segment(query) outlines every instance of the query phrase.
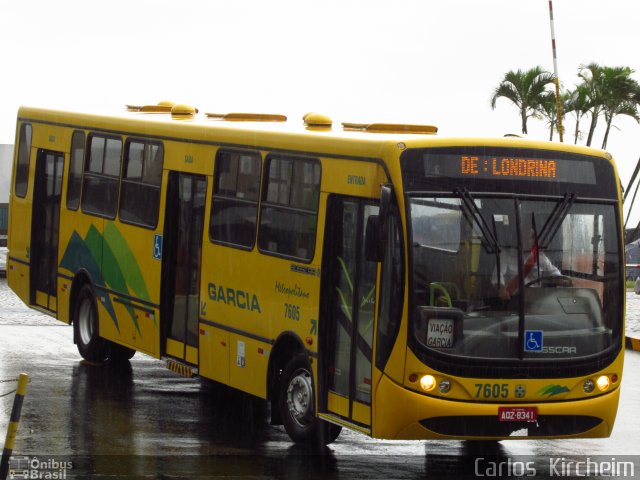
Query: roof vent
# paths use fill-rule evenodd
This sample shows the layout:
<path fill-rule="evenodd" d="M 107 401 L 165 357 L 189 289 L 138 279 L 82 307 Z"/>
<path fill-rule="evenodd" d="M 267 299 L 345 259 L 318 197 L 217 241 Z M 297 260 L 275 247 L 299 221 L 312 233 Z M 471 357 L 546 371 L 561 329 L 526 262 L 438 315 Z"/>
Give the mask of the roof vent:
<path fill-rule="evenodd" d="M 285 115 L 275 114 L 251 113 L 229 113 L 225 114 L 211 113 L 204 113 L 208 118 L 229 121 L 243 121 L 266 122 L 286 122 L 287 118 Z"/>
<path fill-rule="evenodd" d="M 198 113 L 198 109 L 189 105 L 181 104 L 176 104 L 175 102 L 167 101 L 162 101 L 155 105 L 126 105 L 127 110 L 135 112 L 146 113 L 171 113 L 172 116 L 182 117 L 183 116 L 191 117 Z"/>
<path fill-rule="evenodd" d="M 127 110 L 136 112 L 147 113 L 170 113 L 172 108 L 175 104 L 174 102 L 166 101 L 162 101 L 155 105 L 126 105 Z"/>
<path fill-rule="evenodd" d="M 198 109 L 192 106 L 184 104 L 176 104 L 171 107 L 170 111 L 173 118 L 190 118 L 194 116 L 198 113 Z"/>
<path fill-rule="evenodd" d="M 437 126 L 423 125 L 395 124 L 379 123 L 364 124 L 358 123 L 349 123 L 343 122 L 342 125 L 345 130 L 369 132 L 370 133 L 396 133 L 419 134 L 436 134 L 438 130 Z"/>
<path fill-rule="evenodd" d="M 304 115 L 303 118 L 306 127 L 310 127 L 329 128 L 332 126 L 332 119 L 328 116 L 313 112 L 311 112 Z"/>

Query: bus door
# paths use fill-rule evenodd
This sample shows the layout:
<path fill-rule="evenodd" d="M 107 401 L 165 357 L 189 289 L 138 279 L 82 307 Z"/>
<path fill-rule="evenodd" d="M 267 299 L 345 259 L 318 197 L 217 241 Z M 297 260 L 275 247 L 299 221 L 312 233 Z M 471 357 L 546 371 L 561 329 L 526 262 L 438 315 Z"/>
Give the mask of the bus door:
<path fill-rule="evenodd" d="M 49 310 L 53 312 L 57 312 L 57 281 L 58 247 L 60 208 L 64 157 L 63 153 L 44 150 L 40 149 L 37 155 L 34 189 L 30 255 L 31 269 L 30 281 L 31 285 L 31 303 Z"/>
<path fill-rule="evenodd" d="M 168 184 L 166 200 L 163 251 L 162 283 L 163 353 L 194 365 L 198 365 L 198 337 L 199 287 L 201 255 L 207 182 L 205 176 L 179 172 L 169 172 Z"/>
<path fill-rule="evenodd" d="M 376 287 L 377 263 L 365 260 L 364 239 L 368 216 L 378 214 L 378 206 L 362 199 L 331 197 L 327 219 L 326 240 L 329 277 L 323 288 L 329 299 L 325 320 L 326 346 L 323 362 L 325 367 L 322 405 L 321 409 L 359 424 L 371 427 L 372 357 Z"/>

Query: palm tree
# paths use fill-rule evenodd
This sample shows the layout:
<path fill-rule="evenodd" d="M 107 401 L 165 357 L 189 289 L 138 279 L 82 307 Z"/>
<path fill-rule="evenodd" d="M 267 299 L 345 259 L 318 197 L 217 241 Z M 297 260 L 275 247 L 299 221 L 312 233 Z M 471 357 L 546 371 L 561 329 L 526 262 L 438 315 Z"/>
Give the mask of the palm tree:
<path fill-rule="evenodd" d="M 537 109 L 539 116 L 547 120 L 547 125 L 550 132 L 549 141 L 553 140 L 554 129 L 558 128 L 557 104 L 556 97 L 554 92 L 549 91 L 543 94 L 542 99 Z M 566 101 L 563 101 L 562 110 L 566 113 Z M 562 94 L 561 98 L 567 96 Z"/>
<path fill-rule="evenodd" d="M 557 132 L 559 126 L 558 119 L 558 104 L 555 92 L 547 91 L 541 96 L 542 100 L 537 110 L 538 110 L 539 117 L 547 120 L 547 126 L 550 131 L 549 141 L 553 141 L 554 128 Z M 572 92 L 566 92 L 561 94 L 561 107 L 563 114 L 563 120 L 565 114 L 573 111 L 572 108 L 571 98 Z M 564 119 L 562 123 L 563 135 L 566 129 Z"/>
<path fill-rule="evenodd" d="M 601 149 L 606 148 L 608 138 L 614 117 L 618 115 L 625 115 L 630 116 L 640 123 L 640 117 L 638 113 L 638 102 L 640 99 L 640 84 L 629 76 L 635 71 L 628 67 L 604 67 L 602 73 L 603 90 L 604 90 L 602 109 L 606 123 L 606 129 Z"/>
<path fill-rule="evenodd" d="M 591 105 L 589 112 L 591 117 L 591 122 L 587 137 L 586 145 L 590 147 L 593 137 L 598 119 L 602 111 L 603 97 L 602 73 L 603 69 L 598 63 L 593 63 L 586 65 L 580 65 L 578 75 L 584 82 L 579 86 L 586 91 Z"/>
<path fill-rule="evenodd" d="M 539 65 L 529 70 L 525 71 L 520 70 L 507 72 L 504 78 L 495 90 L 491 98 L 491 108 L 495 109 L 497 100 L 501 97 L 506 98 L 515 104 L 520 112 L 522 131 L 523 134 L 527 134 L 527 121 L 529 117 L 538 116 L 538 109 L 540 105 L 544 100 L 544 96 L 546 92 L 546 86 L 554 82 L 554 76 L 550 73 L 544 70 Z"/>
<path fill-rule="evenodd" d="M 580 84 L 572 91 L 567 91 L 567 103 L 565 112 L 574 114 L 576 120 L 574 136 L 574 144 L 577 144 L 578 139 L 582 137 L 582 133 L 580 130 L 580 122 L 586 113 L 587 114 L 592 107 L 588 89 L 585 84 Z"/>

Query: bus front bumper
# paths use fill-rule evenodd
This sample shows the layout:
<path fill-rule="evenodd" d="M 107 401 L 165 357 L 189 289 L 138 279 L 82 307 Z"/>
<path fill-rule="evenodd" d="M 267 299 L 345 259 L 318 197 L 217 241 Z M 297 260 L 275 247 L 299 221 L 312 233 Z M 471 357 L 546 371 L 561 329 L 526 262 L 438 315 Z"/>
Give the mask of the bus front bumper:
<path fill-rule="evenodd" d="M 536 402 L 521 404 L 506 404 L 473 402 L 447 399 L 424 395 L 397 384 L 383 375 L 376 392 L 372 435 L 377 438 L 396 439 L 493 439 L 572 438 L 601 438 L 610 436 L 615 419 L 620 391 L 620 387 L 608 393 L 579 400 Z M 536 422 L 505 422 L 498 419 L 498 409 L 502 406 L 535 406 L 538 414 Z"/>

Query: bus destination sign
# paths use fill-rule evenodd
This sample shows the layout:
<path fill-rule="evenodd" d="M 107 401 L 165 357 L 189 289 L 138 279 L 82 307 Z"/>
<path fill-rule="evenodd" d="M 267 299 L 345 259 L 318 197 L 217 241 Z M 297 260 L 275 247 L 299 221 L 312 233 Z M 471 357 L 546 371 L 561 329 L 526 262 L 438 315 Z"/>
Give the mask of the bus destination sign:
<path fill-rule="evenodd" d="M 578 183 L 592 185 L 596 184 L 596 176 L 593 161 L 587 159 L 583 160 L 560 158 L 546 158 L 488 155 L 475 155 L 426 153 L 423 158 L 425 175 L 429 177 L 470 178 L 504 180 L 522 180 L 555 182 Z"/>
<path fill-rule="evenodd" d="M 493 157 L 465 156 L 460 156 L 460 173 L 463 175 L 480 175 L 481 173 L 485 175 L 505 177 L 522 177 L 526 178 L 541 177 L 548 179 L 555 179 L 557 176 L 557 164 L 556 160 L 546 159 L 536 159 Z"/>

